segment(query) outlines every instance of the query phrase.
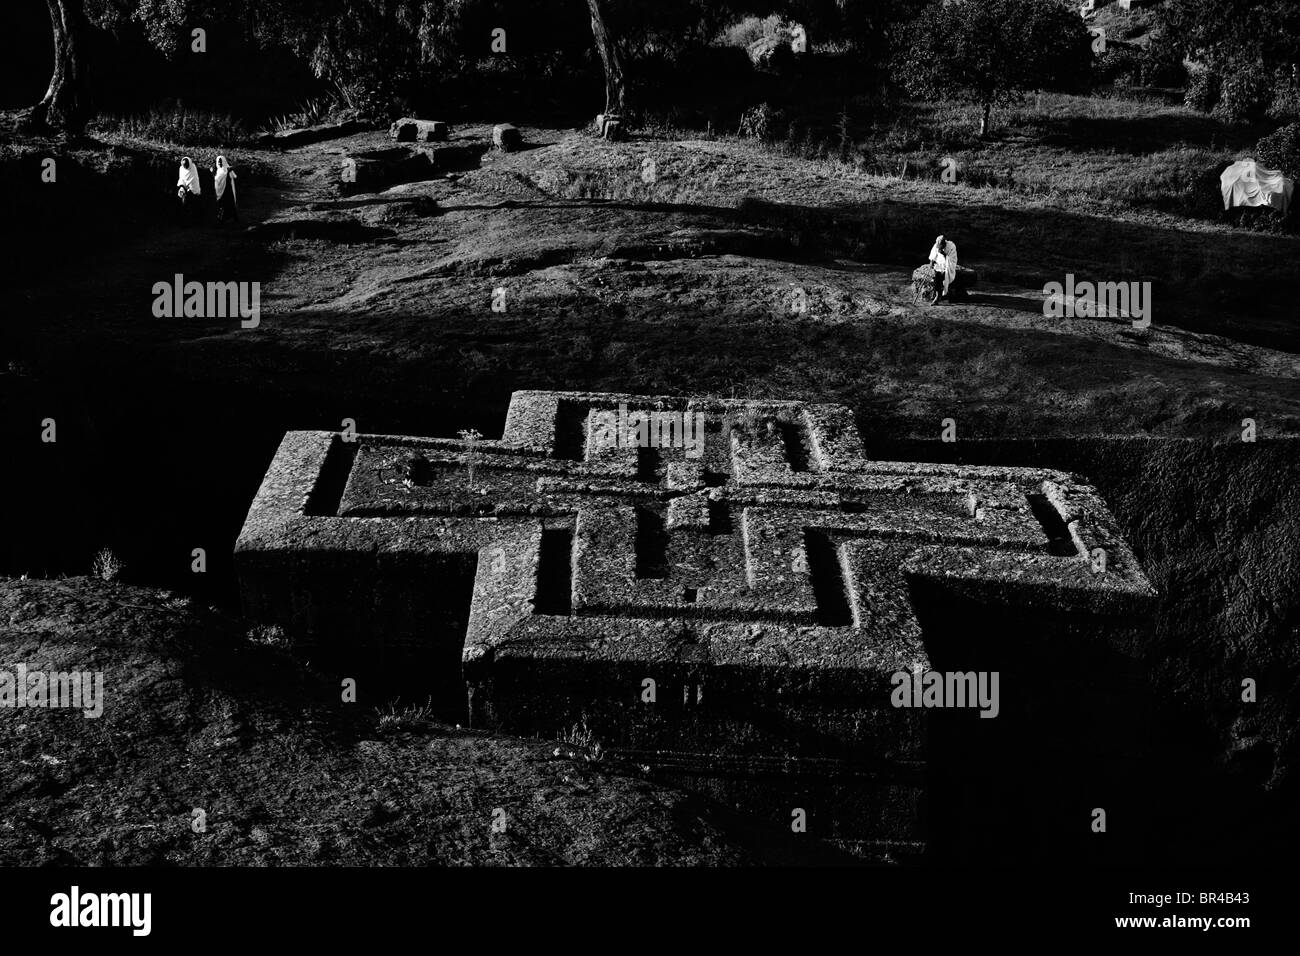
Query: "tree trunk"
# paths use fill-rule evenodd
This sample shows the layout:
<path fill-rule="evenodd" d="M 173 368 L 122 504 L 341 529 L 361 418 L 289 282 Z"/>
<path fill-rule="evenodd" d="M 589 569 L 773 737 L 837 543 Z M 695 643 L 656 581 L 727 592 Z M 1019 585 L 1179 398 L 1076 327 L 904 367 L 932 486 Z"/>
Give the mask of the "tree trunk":
<path fill-rule="evenodd" d="M 87 29 L 83 0 L 47 0 L 54 39 L 54 64 L 52 76 L 44 98 L 28 113 L 31 121 L 72 132 L 79 132 L 86 119 L 87 96 L 83 60 Z"/>
<path fill-rule="evenodd" d="M 600 0 L 587 0 L 590 12 L 592 30 L 598 52 L 603 64 L 606 82 L 606 100 L 605 113 L 622 117 L 626 106 L 626 91 L 622 60 L 617 46 L 606 25 L 600 6 Z"/>

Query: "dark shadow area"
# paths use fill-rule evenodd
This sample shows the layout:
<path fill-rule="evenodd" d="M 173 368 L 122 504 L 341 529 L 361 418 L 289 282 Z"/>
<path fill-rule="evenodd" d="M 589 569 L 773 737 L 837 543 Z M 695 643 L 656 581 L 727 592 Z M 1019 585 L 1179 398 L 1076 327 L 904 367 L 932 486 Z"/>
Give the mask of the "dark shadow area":
<path fill-rule="evenodd" d="M 572 554 L 573 530 L 568 528 L 547 528 L 542 532 L 539 559 L 537 594 L 534 605 L 537 613 L 542 614 L 568 616 L 572 611 Z"/>
<path fill-rule="evenodd" d="M 1230 126 L 1207 114 L 1190 115 L 1171 112 L 1167 114 L 1146 115 L 1139 117 L 1092 117 L 1042 118 L 1030 124 L 1038 139 L 1045 145 L 1084 148 L 1090 150 L 1105 150 L 1140 155 L 1185 145 L 1237 148 L 1251 145 L 1271 127 Z"/>
<path fill-rule="evenodd" d="M 1046 466 L 1077 472 L 1093 482 L 1112 509 L 1160 597 L 1152 629 L 1137 659 L 1142 675 L 1118 660 L 1092 667 L 1095 675 L 1130 674 L 1116 691 L 1147 681 L 1149 746 L 1145 756 L 1117 779 L 1106 800 L 1131 807 L 1126 829 L 1143 844 L 1146 862 L 1174 865 L 1282 862 L 1300 847 L 1300 804 L 1293 769 L 1297 756 L 1293 729 L 1300 720 L 1300 704 L 1291 691 L 1300 677 L 1296 622 L 1300 615 L 1300 441 L 1294 438 L 1256 444 L 1113 438 L 1059 439 L 1031 441 L 876 442 L 873 456 L 992 465 Z M 1140 745 L 1133 722 L 1114 724 L 1121 700 L 1085 707 L 1062 696 L 1058 717 L 1035 717 L 1064 726 L 1071 713 L 1079 732 L 1097 741 L 1106 726 L 1126 745 Z M 1011 654 L 1006 666 L 1023 668 L 1052 648 L 1028 634 L 1030 656 Z M 953 613 L 950 647 L 969 646 L 963 615 Z M 1253 703 L 1241 699 L 1246 676 L 1267 687 Z M 1059 667 L 1033 670 L 1051 681 L 1081 671 Z M 955 808 L 975 804 L 983 791 L 953 796 Z M 1045 777 L 1049 790 L 1034 800 L 1053 801 L 1058 779 Z M 1020 759 L 1013 747 L 1005 752 L 1014 764 Z M 1076 804 L 1071 813 L 1091 811 Z"/>
<path fill-rule="evenodd" d="M 255 225 L 248 230 L 252 236 L 270 243 L 292 239 L 301 240 L 318 240 L 345 244 L 378 241 L 397 238 L 397 231 L 388 228 L 369 226 L 355 220 L 281 220 Z"/>
<path fill-rule="evenodd" d="M 998 308 L 1024 312 L 1028 314 L 1043 314 L 1043 302 L 1041 298 L 1032 298 L 1024 295 L 1004 294 L 985 292 L 971 292 L 967 294 L 966 301 L 973 304 L 982 304 L 994 306 Z"/>

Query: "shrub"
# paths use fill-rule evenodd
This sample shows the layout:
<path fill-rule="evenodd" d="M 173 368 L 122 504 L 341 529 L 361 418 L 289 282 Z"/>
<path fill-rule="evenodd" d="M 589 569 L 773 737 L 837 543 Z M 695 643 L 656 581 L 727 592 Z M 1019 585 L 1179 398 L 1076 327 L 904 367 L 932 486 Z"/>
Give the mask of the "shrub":
<path fill-rule="evenodd" d="M 119 558 L 110 550 L 106 548 L 100 550 L 95 556 L 92 562 L 92 571 L 94 575 L 108 582 L 117 580 L 123 569 L 123 565 Z"/>
<path fill-rule="evenodd" d="M 1259 119 L 1264 116 L 1272 97 L 1272 87 L 1271 78 L 1261 63 L 1235 64 L 1225 72 L 1222 78 L 1219 101 L 1212 111 L 1215 116 L 1227 122 L 1238 123 Z"/>
<path fill-rule="evenodd" d="M 1190 216 L 1206 219 L 1221 219 L 1224 215 L 1220 176 L 1231 163 L 1222 159 L 1194 174 L 1186 190 L 1185 197 L 1181 205 L 1181 211 Z"/>
<path fill-rule="evenodd" d="M 1274 94 L 1269 110 L 1269 115 L 1277 118 L 1300 119 L 1300 67 L 1293 66 L 1277 70 L 1274 75 Z"/>
<path fill-rule="evenodd" d="M 1096 74 L 1100 80 L 1121 85 L 1133 85 L 1142 83 L 1142 52 L 1130 46 L 1114 43 L 1108 45 L 1096 64 Z"/>
<path fill-rule="evenodd" d="M 739 134 L 743 137 L 764 140 L 771 140 L 777 138 L 777 132 L 781 117 L 780 111 L 774 109 L 768 103 L 764 102 L 745 111 L 741 116 L 739 128 Z"/>
<path fill-rule="evenodd" d="M 581 756 L 586 762 L 601 762 L 606 754 L 603 745 L 589 727 L 584 714 L 581 723 L 575 723 L 563 737 L 562 741 L 580 752 L 570 756 Z M 557 747 L 556 755 L 560 755 Z"/>
<path fill-rule="evenodd" d="M 1189 71 L 1189 80 L 1185 93 L 1185 104 L 1190 108 L 1208 114 L 1219 102 L 1221 86 L 1220 76 L 1213 71 L 1202 67 Z"/>
<path fill-rule="evenodd" d="M 1163 34 L 1157 33 L 1140 49 L 1140 81 L 1143 85 L 1159 87 L 1183 87 L 1188 80 L 1189 73 L 1176 44 L 1171 43 Z"/>
<path fill-rule="evenodd" d="M 788 41 L 791 35 L 792 26 L 775 13 L 765 18 L 753 16 L 746 17 L 723 31 L 717 42 L 721 45 L 741 48 L 747 50 L 758 41 L 771 38 L 784 38 Z"/>
<path fill-rule="evenodd" d="M 290 643 L 281 626 L 276 624 L 263 624 L 250 627 L 246 635 L 250 642 L 270 647 L 287 648 Z"/>
<path fill-rule="evenodd" d="M 424 706 L 410 705 L 399 710 L 396 703 L 389 704 L 387 711 L 381 708 L 375 709 L 378 715 L 377 728 L 380 733 L 422 732 L 429 729 L 436 723 L 430 700 Z"/>
<path fill-rule="evenodd" d="M 748 49 L 749 58 L 756 68 L 778 73 L 788 72 L 795 65 L 796 59 L 788 38 L 761 38 Z"/>
<path fill-rule="evenodd" d="M 324 96 L 304 102 L 297 111 L 272 119 L 270 128 L 279 131 L 315 126 L 325 122 L 342 108 L 344 102 L 340 96 Z"/>
<path fill-rule="evenodd" d="M 399 117 L 402 111 L 394 84 L 384 79 L 375 79 L 368 82 L 358 83 L 352 92 L 355 103 L 354 107 L 364 119 L 379 122 L 391 122 Z"/>
<path fill-rule="evenodd" d="M 147 113 L 128 116 L 101 116 L 90 125 L 94 131 L 114 133 L 139 139 L 182 146 L 227 146 L 247 143 L 251 137 L 251 130 L 240 120 L 230 115 L 188 109 L 179 104 L 157 107 Z"/>
<path fill-rule="evenodd" d="M 1255 157 L 1262 166 L 1271 169 L 1280 169 L 1287 177 L 1296 178 L 1300 175 L 1300 122 L 1287 125 L 1260 139 L 1256 146 Z"/>

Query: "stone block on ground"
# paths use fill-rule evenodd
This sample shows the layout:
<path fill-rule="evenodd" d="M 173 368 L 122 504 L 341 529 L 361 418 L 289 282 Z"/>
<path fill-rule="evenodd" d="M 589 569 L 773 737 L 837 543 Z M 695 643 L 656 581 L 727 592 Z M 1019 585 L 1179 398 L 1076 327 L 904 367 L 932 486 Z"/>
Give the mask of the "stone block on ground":
<path fill-rule="evenodd" d="M 448 126 L 444 121 L 436 120 L 426 120 L 409 117 L 405 117 L 395 121 L 390 127 L 389 136 L 399 142 L 433 142 L 446 140 L 448 135 Z"/>
<path fill-rule="evenodd" d="M 416 147 L 429 157 L 437 174 L 441 175 L 450 172 L 465 171 L 480 168 L 481 158 L 490 148 L 486 140 L 467 142 L 459 140 L 454 143 L 444 143 L 421 145 Z"/>
<path fill-rule="evenodd" d="M 493 127 L 492 140 L 494 148 L 507 152 L 514 151 L 522 146 L 522 137 L 518 129 L 510 124 L 500 124 Z"/>
<path fill-rule="evenodd" d="M 340 122 L 319 124 L 315 126 L 279 131 L 258 138 L 258 145 L 263 148 L 289 149 L 352 135 L 372 129 L 373 125 L 357 120 L 349 120 Z"/>
<path fill-rule="evenodd" d="M 605 139 L 612 140 L 622 138 L 625 134 L 625 130 L 622 125 L 621 117 L 616 114 L 608 113 L 601 113 L 596 116 L 596 128 L 598 135 Z"/>
<path fill-rule="evenodd" d="M 398 184 L 432 179 L 438 172 L 433 157 L 424 149 L 396 146 L 387 148 L 350 151 L 345 158 L 340 177 L 340 187 L 343 193 L 377 192 Z"/>

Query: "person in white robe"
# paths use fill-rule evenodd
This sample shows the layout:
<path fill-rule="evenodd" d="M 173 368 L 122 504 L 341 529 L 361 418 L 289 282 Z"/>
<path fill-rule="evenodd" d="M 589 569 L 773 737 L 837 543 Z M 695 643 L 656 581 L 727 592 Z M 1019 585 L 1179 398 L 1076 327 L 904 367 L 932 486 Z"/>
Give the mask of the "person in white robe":
<path fill-rule="evenodd" d="M 181 202 L 182 216 L 186 222 L 196 217 L 201 199 L 202 191 L 197 169 L 191 157 L 186 156 L 181 159 L 177 183 L 177 195 Z"/>
<path fill-rule="evenodd" d="M 217 155 L 214 170 L 214 192 L 216 201 L 217 219 L 219 223 L 227 220 L 238 221 L 238 207 L 235 183 L 237 176 L 224 155 Z"/>
<path fill-rule="evenodd" d="M 947 295 L 951 284 L 955 280 L 957 273 L 957 251 L 954 243 L 941 234 L 937 237 L 929 255 L 929 262 L 936 272 L 936 281 L 939 276 L 943 276 L 943 295 Z"/>

